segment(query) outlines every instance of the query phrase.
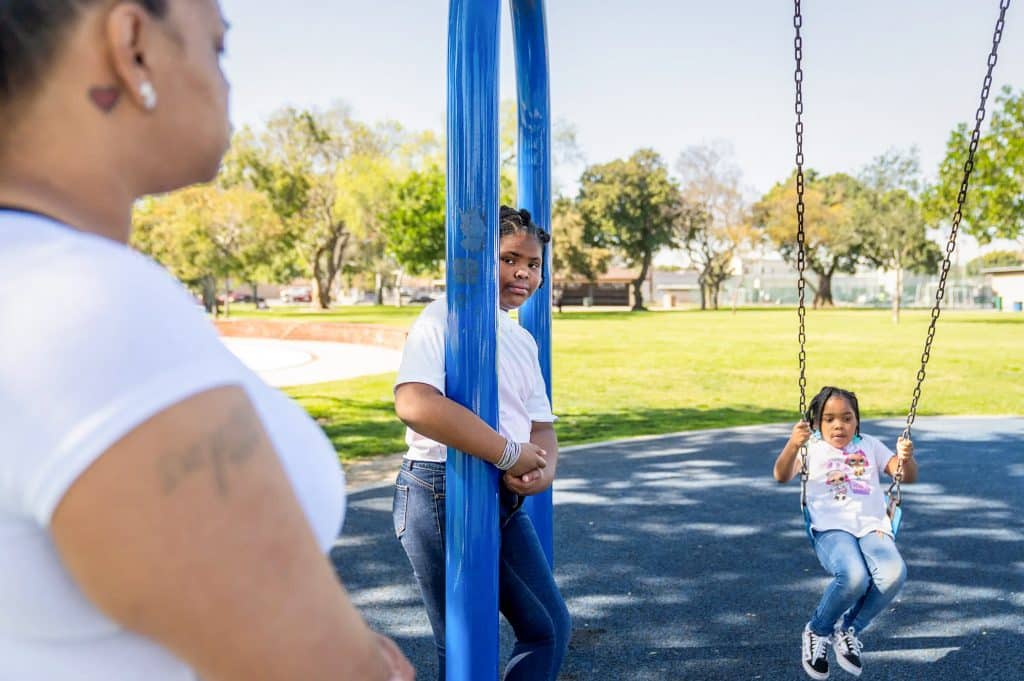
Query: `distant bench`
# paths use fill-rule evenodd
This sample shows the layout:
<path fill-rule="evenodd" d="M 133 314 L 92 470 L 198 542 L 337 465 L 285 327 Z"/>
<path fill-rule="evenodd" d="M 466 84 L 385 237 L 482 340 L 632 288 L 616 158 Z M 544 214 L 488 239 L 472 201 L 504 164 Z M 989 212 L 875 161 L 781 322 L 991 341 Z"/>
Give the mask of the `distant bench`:
<path fill-rule="evenodd" d="M 230 337 L 267 338 L 289 340 L 323 341 L 387 347 L 399 350 L 403 348 L 407 334 L 406 329 L 381 325 L 337 322 L 321 322 L 249 319 L 215 320 L 214 323 L 220 335 Z"/>

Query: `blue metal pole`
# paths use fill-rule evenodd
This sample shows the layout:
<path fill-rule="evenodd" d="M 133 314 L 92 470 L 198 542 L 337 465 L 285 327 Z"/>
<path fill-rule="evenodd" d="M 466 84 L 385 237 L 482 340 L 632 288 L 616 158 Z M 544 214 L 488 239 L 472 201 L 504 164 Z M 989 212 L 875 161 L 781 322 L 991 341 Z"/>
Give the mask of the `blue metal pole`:
<path fill-rule="evenodd" d="M 551 232 L 551 128 L 548 55 L 544 5 L 543 0 L 511 0 L 517 78 L 518 110 L 518 204 L 529 210 L 536 224 Z M 552 394 L 551 363 L 551 309 L 552 305 L 551 250 L 549 246 L 544 257 L 544 283 L 519 311 L 520 322 L 534 337 L 538 345 L 540 364 L 550 401 Z M 528 498 L 525 507 L 534 524 L 549 563 L 553 567 L 553 517 L 552 494 L 550 490 L 543 494 Z"/>
<path fill-rule="evenodd" d="M 498 300 L 497 270 L 499 181 L 498 80 L 500 0 L 449 0 L 447 194 L 447 280 L 446 395 L 473 411 L 494 428 L 498 428 L 497 328 Z M 498 584 L 499 529 L 498 518 L 498 471 L 492 464 L 449 448 L 446 471 L 446 681 L 476 681 L 499 678 Z"/>

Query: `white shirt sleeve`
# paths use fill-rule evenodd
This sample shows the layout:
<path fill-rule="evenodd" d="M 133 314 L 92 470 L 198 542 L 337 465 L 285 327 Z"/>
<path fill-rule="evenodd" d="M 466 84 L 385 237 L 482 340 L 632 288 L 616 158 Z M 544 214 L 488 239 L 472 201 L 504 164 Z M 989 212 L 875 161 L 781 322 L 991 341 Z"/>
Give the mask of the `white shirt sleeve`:
<path fill-rule="evenodd" d="M 437 389 L 441 394 L 445 394 L 445 319 L 446 305 L 443 299 L 430 304 L 421 314 L 409 331 L 403 350 L 402 358 L 395 383 L 395 387 L 405 383 L 424 383 Z"/>
<path fill-rule="evenodd" d="M 882 441 L 870 435 L 869 441 L 872 445 L 870 449 L 872 457 L 874 458 L 879 476 L 881 482 L 885 473 L 885 468 L 891 458 L 895 455 Z"/>
<path fill-rule="evenodd" d="M 54 509 L 77 477 L 110 447 L 149 418 L 192 395 L 217 386 L 240 382 L 241 365 L 219 340 L 214 329 L 183 287 L 157 264 L 119 244 L 98 239 L 76 239 L 71 248 L 46 253 L 51 262 L 45 268 L 29 262 L 17 275 L 18 285 L 33 295 L 19 297 L 8 290 L 0 290 L 6 323 L 0 323 L 0 334 L 7 346 L 0 362 L 0 417 L 5 434 L 0 449 L 0 504 L 13 512 L 31 517 L 42 526 L 48 525 Z M 13 321 L 17 329 L 3 328 Z"/>

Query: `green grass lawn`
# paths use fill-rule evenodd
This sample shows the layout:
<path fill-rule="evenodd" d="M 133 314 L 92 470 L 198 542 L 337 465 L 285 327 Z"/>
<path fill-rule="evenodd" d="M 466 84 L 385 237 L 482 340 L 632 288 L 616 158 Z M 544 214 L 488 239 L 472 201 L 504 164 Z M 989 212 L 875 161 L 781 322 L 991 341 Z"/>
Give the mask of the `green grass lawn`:
<path fill-rule="evenodd" d="M 798 402 L 796 320 L 795 310 L 753 310 L 730 312 L 567 312 L 554 318 L 554 410 L 560 417 L 558 428 L 561 443 L 570 444 L 694 429 L 796 420 Z M 900 326 L 893 326 L 888 311 L 868 310 L 808 311 L 808 399 L 823 384 L 836 384 L 858 392 L 863 417 L 906 416 L 927 328 L 927 311 L 905 312 Z M 941 317 L 918 414 L 1021 414 L 1024 406 L 1024 315 L 947 311 Z M 287 389 L 324 426 L 344 461 L 403 450 L 403 429 L 393 414 L 391 392 L 393 373 L 373 377 Z M 365 307 L 326 313 L 338 320 L 408 325 L 419 310 Z"/>

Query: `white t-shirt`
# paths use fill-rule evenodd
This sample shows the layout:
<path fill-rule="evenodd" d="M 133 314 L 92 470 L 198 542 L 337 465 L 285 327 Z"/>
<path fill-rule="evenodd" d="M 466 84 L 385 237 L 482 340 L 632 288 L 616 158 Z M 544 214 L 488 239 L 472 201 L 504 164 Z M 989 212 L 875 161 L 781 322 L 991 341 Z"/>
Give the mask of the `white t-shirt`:
<path fill-rule="evenodd" d="M 813 530 L 843 530 L 861 538 L 876 529 L 893 536 L 891 523 L 886 512 L 885 490 L 880 476 L 894 453 L 877 439 L 863 434 L 859 442 L 851 442 L 841 451 L 820 438 L 812 439 L 808 445 L 808 467 L 807 500 Z"/>
<path fill-rule="evenodd" d="M 519 442 L 529 441 L 533 422 L 554 422 L 557 418 L 552 414 L 539 362 L 537 345 L 532 335 L 505 312 L 498 310 L 498 375 L 499 431 L 504 437 Z M 411 328 L 403 351 L 403 355 L 395 386 L 410 382 L 425 383 L 445 395 L 445 334 L 447 323 L 447 302 L 442 296 L 426 307 Z M 409 447 L 405 459 L 440 462 L 446 461 L 447 448 L 439 443 L 407 428 L 406 441 Z"/>
<path fill-rule="evenodd" d="M 182 286 L 151 260 L 112 240 L 77 232 L 47 218 L 0 210 L 0 612 L 0 679 L 22 681 L 189 681 L 197 677 L 190 668 L 154 642 L 125 630 L 96 609 L 80 592 L 58 557 L 48 528 L 53 510 L 78 476 L 117 441 L 148 418 L 201 391 L 224 385 L 242 385 L 255 407 L 321 547 L 327 553 L 336 537 L 344 514 L 344 480 L 334 450 L 317 425 L 292 400 L 263 383 L 223 346 L 209 321 Z"/>

